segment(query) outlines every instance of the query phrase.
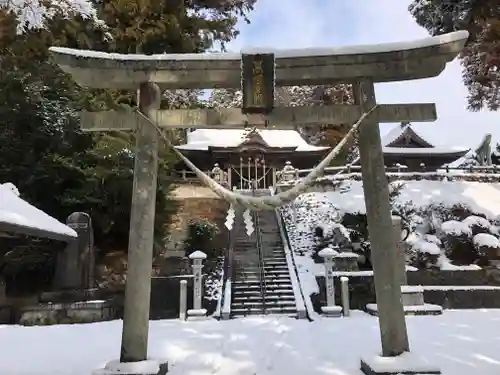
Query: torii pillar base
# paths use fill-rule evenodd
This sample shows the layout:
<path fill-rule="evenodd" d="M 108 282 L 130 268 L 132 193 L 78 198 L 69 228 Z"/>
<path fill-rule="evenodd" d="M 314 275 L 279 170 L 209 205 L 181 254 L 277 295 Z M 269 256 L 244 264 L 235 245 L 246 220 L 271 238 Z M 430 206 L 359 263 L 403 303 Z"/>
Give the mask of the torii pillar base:
<path fill-rule="evenodd" d="M 393 357 L 386 357 L 376 356 L 369 358 L 361 359 L 361 363 L 360 370 L 366 375 L 422 375 L 426 374 L 441 375 L 441 370 L 432 364 L 427 363 L 425 359 L 415 356 L 415 354 L 408 352 L 404 352 L 403 354 Z"/>
<path fill-rule="evenodd" d="M 148 360 L 136 362 L 128 362 L 113 361 L 108 363 L 104 368 L 93 371 L 91 375 L 166 375 L 168 372 L 168 362 L 160 360 L 148 359 Z"/>

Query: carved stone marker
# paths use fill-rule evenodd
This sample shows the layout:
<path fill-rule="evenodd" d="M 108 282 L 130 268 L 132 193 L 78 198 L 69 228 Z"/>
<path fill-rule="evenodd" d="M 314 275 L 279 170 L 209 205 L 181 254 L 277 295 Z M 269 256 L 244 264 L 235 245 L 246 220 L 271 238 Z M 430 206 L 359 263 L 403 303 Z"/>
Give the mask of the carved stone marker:
<path fill-rule="evenodd" d="M 69 242 L 65 249 L 58 254 L 57 264 L 56 268 L 55 285 L 57 289 L 90 289 L 95 287 L 95 255 L 93 233 L 91 218 L 88 214 L 81 212 L 75 212 L 67 217 L 66 224 L 77 232 L 78 237 L 76 241 Z"/>
<path fill-rule="evenodd" d="M 335 305 L 335 297 L 334 280 L 332 266 L 333 268 L 333 258 L 339 253 L 331 248 L 325 248 L 317 254 L 324 259 L 325 273 L 326 295 L 327 302 L 327 306 L 323 306 L 321 309 L 323 313 L 327 316 L 332 317 L 338 317 L 341 315 L 342 309 L 341 307 Z"/>
<path fill-rule="evenodd" d="M 188 310 L 187 314 L 189 318 L 197 318 L 206 316 L 207 310 L 202 308 L 202 276 L 203 260 L 207 258 L 206 254 L 200 251 L 196 251 L 189 255 L 189 259 L 193 260 L 193 266 L 192 264 L 194 278 L 193 293 L 193 309 Z"/>

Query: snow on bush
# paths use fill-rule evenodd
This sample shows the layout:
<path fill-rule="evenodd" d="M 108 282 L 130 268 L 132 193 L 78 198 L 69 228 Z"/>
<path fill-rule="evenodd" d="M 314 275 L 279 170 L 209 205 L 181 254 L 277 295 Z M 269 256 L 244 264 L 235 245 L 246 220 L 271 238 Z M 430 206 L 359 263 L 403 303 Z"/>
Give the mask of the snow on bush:
<path fill-rule="evenodd" d="M 476 269 L 478 264 L 485 265 L 490 263 L 485 260 L 486 249 L 482 249 L 473 242 L 473 237 L 478 234 L 487 234 L 498 240 L 500 219 L 500 183 L 484 183 L 465 181 L 404 181 L 405 184 L 391 183 L 391 201 L 393 213 L 402 217 L 404 225 L 408 227 L 412 233 L 407 239 L 406 253 L 408 262 L 414 266 L 423 268 L 434 267 L 445 269 L 463 269 L 469 267 Z M 291 226 L 287 223 L 290 239 L 303 254 L 314 254 L 315 236 L 310 231 L 317 227 L 326 233 L 333 231 L 336 225 L 341 224 L 342 233 L 348 233 L 355 252 L 359 252 L 361 262 L 367 261 L 367 267 L 371 267 L 370 258 L 370 247 L 368 236 L 363 192 L 361 181 L 346 180 L 327 187 L 325 192 L 304 194 L 297 199 L 294 205 L 297 215 L 295 224 Z M 288 208 L 282 208 L 283 216 L 291 216 L 287 212 Z M 350 190 L 341 189 L 344 184 L 349 184 Z"/>
<path fill-rule="evenodd" d="M 407 262 L 411 265 L 418 268 L 430 268 L 437 267 L 438 260 L 442 253 L 442 251 L 439 245 L 441 241 L 436 237 L 431 235 L 418 236 L 414 235 L 407 239 L 407 244 L 408 248 L 407 252 Z"/>
<path fill-rule="evenodd" d="M 451 220 L 445 222 L 441 224 L 441 229 L 444 233 L 448 235 L 459 236 L 472 236 L 472 232 L 468 225 L 462 222 L 460 222 L 455 220 Z"/>
<path fill-rule="evenodd" d="M 316 234 L 319 234 L 317 228 L 321 229 L 321 236 L 330 235 L 338 231 L 348 234 L 342 226 L 338 224 L 340 217 L 337 207 L 326 198 L 313 193 L 300 195 L 293 203 L 283 206 L 280 210 L 286 225 L 289 237 L 293 250 L 301 255 L 308 254 L 312 256 L 317 244 Z"/>
<path fill-rule="evenodd" d="M 485 233 L 490 233 L 492 230 L 492 224 L 486 219 L 482 217 L 474 215 L 471 215 L 462 220 L 462 224 L 463 223 L 468 226 L 471 230 L 472 234 Z"/>
<path fill-rule="evenodd" d="M 414 248 L 420 253 L 431 255 L 439 255 L 441 254 L 441 250 L 437 244 L 427 241 L 423 239 L 419 240 L 412 244 L 413 248 Z"/>
<path fill-rule="evenodd" d="M 496 237 L 490 234 L 484 233 L 478 233 L 480 234 L 476 234 L 473 238 L 473 242 L 474 246 L 479 247 L 484 247 L 493 248 L 497 249 L 500 248 L 500 240 Z"/>
<path fill-rule="evenodd" d="M 496 260 L 500 254 L 499 250 L 500 248 L 500 240 L 492 234 L 484 233 L 477 233 L 473 238 L 473 245 L 478 254 L 480 258 L 478 263 L 482 265 L 488 265 L 492 260 Z"/>

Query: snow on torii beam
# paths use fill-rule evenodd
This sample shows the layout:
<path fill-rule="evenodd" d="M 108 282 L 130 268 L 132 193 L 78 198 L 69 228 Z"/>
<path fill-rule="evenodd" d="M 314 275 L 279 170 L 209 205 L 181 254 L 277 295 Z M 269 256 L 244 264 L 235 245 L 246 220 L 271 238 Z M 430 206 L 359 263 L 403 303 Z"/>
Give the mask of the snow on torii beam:
<path fill-rule="evenodd" d="M 294 50 L 272 50 L 276 58 L 276 86 L 305 85 L 324 85 L 342 82 L 352 82 L 369 76 L 373 82 L 386 82 L 410 80 L 437 76 L 442 72 L 448 62 L 452 61 L 463 48 L 468 38 L 468 31 L 459 31 L 439 36 L 426 38 L 410 42 L 321 49 L 313 48 Z M 96 88 L 135 89 L 143 82 L 156 82 L 162 89 L 215 88 L 240 88 L 241 80 L 240 53 L 134 55 L 110 54 L 106 53 L 55 47 L 51 47 L 50 52 L 58 65 L 81 85 Z"/>
<path fill-rule="evenodd" d="M 268 122 L 267 126 L 242 113 L 240 108 L 214 109 L 196 109 L 162 110 L 157 111 L 156 122 L 159 127 L 166 128 L 200 128 L 223 129 L 241 129 L 249 125 L 259 128 L 274 129 L 295 129 L 299 126 L 310 125 L 330 125 L 353 124 L 363 115 L 360 106 L 354 105 L 335 105 L 308 107 L 276 107 L 266 118 Z M 133 111 L 124 110 L 119 111 L 81 112 L 81 126 L 83 130 L 92 131 L 110 131 L 133 130 L 145 119 Z M 435 121 L 437 117 L 434 103 L 422 103 L 420 104 L 380 104 L 375 115 L 378 121 L 383 123 L 418 122 Z"/>

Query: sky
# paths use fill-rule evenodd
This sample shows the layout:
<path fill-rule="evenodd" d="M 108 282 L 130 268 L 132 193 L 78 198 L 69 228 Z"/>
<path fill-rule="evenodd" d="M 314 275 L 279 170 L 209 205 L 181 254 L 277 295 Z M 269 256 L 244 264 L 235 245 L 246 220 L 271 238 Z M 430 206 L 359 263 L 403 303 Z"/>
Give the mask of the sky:
<path fill-rule="evenodd" d="M 256 8 L 250 15 L 251 24 L 240 22 L 241 35 L 228 45 L 228 50 L 235 51 L 250 47 L 270 47 L 280 49 L 314 47 L 326 47 L 406 41 L 428 37 L 427 31 L 417 25 L 408 11 L 409 0 L 261 0 L 257 0 Z M 494 142 L 500 142 L 500 112 L 491 112 L 487 111 L 473 112 L 468 111 L 466 99 L 467 91 L 462 83 L 460 62 L 456 60 L 449 64 L 443 73 L 438 77 L 399 83 L 385 83 L 376 85 L 377 102 L 382 103 L 407 103 L 430 102 L 436 103 L 438 118 L 437 122 L 415 124 L 416 130 L 436 145 L 476 147 L 486 133 L 492 133 Z M 396 124 L 385 124 L 380 127 L 383 134 Z"/>

